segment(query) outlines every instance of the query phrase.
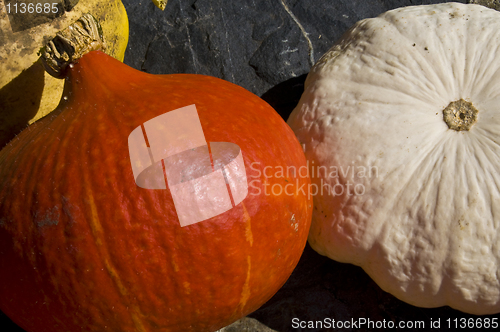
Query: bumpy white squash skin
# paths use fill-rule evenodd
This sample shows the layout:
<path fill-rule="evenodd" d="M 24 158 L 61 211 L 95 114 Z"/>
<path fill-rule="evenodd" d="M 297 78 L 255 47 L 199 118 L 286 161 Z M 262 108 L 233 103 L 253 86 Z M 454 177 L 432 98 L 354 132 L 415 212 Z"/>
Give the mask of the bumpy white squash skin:
<path fill-rule="evenodd" d="M 316 251 L 335 260 L 360 265 L 384 290 L 413 305 L 425 307 L 449 306 L 468 313 L 485 314 L 500 312 L 500 57 L 500 13 L 480 5 L 444 4 L 401 8 L 358 23 L 314 66 L 307 78 L 303 96 L 288 121 L 305 148 L 313 181 L 318 187 L 309 242 Z M 457 131 L 449 128 L 443 118 L 443 110 L 452 102 L 461 99 L 470 102 L 478 110 L 477 121 L 467 130 Z M 337 183 L 336 194 L 329 192 Z"/>

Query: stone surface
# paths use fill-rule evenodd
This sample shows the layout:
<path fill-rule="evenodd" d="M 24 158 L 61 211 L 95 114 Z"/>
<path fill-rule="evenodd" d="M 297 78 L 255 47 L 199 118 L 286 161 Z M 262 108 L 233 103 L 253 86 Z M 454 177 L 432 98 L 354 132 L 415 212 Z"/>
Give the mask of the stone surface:
<path fill-rule="evenodd" d="M 496 10 L 500 10 L 500 0 L 471 0 L 470 3 L 475 4 L 479 4 Z"/>
<path fill-rule="evenodd" d="M 228 326 L 216 331 L 217 332 L 273 332 L 277 331 L 273 330 L 261 323 L 257 320 L 249 317 L 245 317 Z"/>
<path fill-rule="evenodd" d="M 225 79 L 242 86 L 258 95 L 262 95 L 274 86 L 307 73 L 312 64 L 352 25 L 360 19 L 376 16 L 382 12 L 402 6 L 443 2 L 438 0 L 339 0 L 335 1 L 319 0 L 242 0 L 233 1 L 213 0 L 190 0 L 186 1 L 170 0 L 164 11 L 158 10 L 150 0 L 123 0 L 129 14 L 130 28 L 130 37 L 125 62 L 135 68 L 151 73 L 194 73 L 210 75 Z"/>
<path fill-rule="evenodd" d="M 242 86 L 265 99 L 286 119 L 299 100 L 303 89 L 303 83 L 311 65 L 355 22 L 401 6 L 436 3 L 445 1 L 421 0 L 215 0 L 169 0 L 164 11 L 159 10 L 150 0 L 122 0 L 130 18 L 130 38 L 125 60 L 128 65 L 146 72 L 158 74 L 179 73 L 195 73 L 216 76 Z M 429 330 L 431 322 L 440 322 L 440 327 L 434 331 L 447 330 L 447 320 L 477 318 L 446 307 L 430 309 L 418 308 L 402 302 L 383 291 L 358 267 L 333 261 L 316 253 L 308 245 L 297 267 L 288 281 L 271 300 L 249 316 L 221 330 L 225 332 L 240 331 L 264 332 L 273 331 L 325 331 L 334 318 L 338 322 L 357 322 L 357 326 L 341 329 L 347 331 L 372 331 L 383 324 L 424 322 L 425 327 L 417 330 Z M 0 313 L 0 326 L 5 330 L 22 332 L 9 319 Z M 306 324 L 320 320 L 324 325 L 311 328 L 294 328 L 299 323 Z M 360 325 L 363 319 L 376 326 Z M 500 314 L 480 318 L 500 318 Z M 494 3 L 498 0 L 484 0 Z M 406 327 L 405 331 L 416 329 Z"/>

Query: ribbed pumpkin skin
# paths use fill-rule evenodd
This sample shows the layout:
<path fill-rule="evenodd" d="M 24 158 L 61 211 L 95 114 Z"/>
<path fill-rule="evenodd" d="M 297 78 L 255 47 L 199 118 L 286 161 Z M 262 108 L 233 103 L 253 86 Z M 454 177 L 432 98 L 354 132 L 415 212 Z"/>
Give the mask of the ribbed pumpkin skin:
<path fill-rule="evenodd" d="M 257 309 L 281 287 L 296 266 L 306 242 L 312 211 L 312 199 L 307 194 L 310 178 L 298 175 L 278 177 L 271 170 L 281 167 L 305 167 L 306 161 L 301 148 L 292 131 L 272 108 L 258 97 L 240 87 L 219 79 L 198 75 L 150 75 L 135 70 L 100 52 L 90 52 L 70 70 L 65 97 L 57 110 L 28 128 L 0 151 L 0 308 L 27 331 L 205 331 L 218 329 Z M 152 117 L 195 103 L 207 141 L 236 143 L 241 148 L 250 185 L 248 196 L 238 205 L 225 213 L 190 226 L 180 227 L 169 190 L 142 189 L 135 185 L 126 139 L 132 130 Z M 286 194 L 274 195 L 268 186 L 266 195 L 264 184 L 294 185 Z M 269 165 L 266 175 L 274 175 L 266 179 L 262 169 Z"/>

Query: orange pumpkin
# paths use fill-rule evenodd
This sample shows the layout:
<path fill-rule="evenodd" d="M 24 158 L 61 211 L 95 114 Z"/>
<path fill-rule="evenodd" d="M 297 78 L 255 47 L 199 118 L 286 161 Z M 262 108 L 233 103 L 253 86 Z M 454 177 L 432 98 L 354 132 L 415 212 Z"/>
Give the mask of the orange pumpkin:
<path fill-rule="evenodd" d="M 64 99 L 55 111 L 26 129 L 0 152 L 0 309 L 27 331 L 209 331 L 223 327 L 259 308 L 283 285 L 296 265 L 305 245 L 311 217 L 310 179 L 300 170 L 306 167 L 305 156 L 291 129 L 268 104 L 243 88 L 217 78 L 191 74 L 151 75 L 133 69 L 99 51 L 92 51 L 67 68 Z M 142 188 L 135 183 L 128 140 L 130 133 L 149 120 L 190 105 L 195 105 L 207 142 L 230 142 L 241 148 L 248 187 L 247 197 L 230 209 L 210 218 L 181 227 L 171 190 Z"/>

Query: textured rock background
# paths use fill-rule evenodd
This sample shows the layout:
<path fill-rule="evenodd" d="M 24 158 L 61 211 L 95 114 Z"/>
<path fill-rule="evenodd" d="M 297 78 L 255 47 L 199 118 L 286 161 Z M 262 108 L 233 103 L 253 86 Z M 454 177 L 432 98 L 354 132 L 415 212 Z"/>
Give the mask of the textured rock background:
<path fill-rule="evenodd" d="M 403 6 L 437 3 L 445 1 L 421 0 L 188 0 L 170 0 L 164 12 L 156 8 L 150 0 L 122 0 L 130 17 L 130 37 L 125 63 L 137 69 L 156 74 L 181 73 L 196 73 L 215 76 L 240 85 L 260 96 L 267 101 L 286 119 L 302 94 L 304 79 L 311 66 L 352 24 L 361 19 L 376 16 L 385 11 Z M 246 318 L 222 330 L 226 332 L 241 331 L 323 331 L 328 329 L 323 328 L 293 329 L 292 318 L 307 321 L 329 319 L 349 321 L 363 319 L 378 323 L 420 321 L 424 322 L 426 328 L 421 330 L 430 330 L 430 322 L 440 320 L 441 326 L 433 331 L 447 330 L 447 319 L 465 319 L 477 317 L 447 308 L 424 309 L 408 305 L 381 290 L 360 268 L 347 264 L 338 263 L 317 254 L 307 246 L 297 268 L 282 289 L 266 304 Z M 7 331 L 22 331 L 0 312 L 0 326 Z M 345 331 L 362 331 L 375 330 L 363 327 L 356 329 L 338 329 Z M 494 4 L 498 5 L 498 0 L 485 0 Z M 500 315 L 482 317 L 497 317 L 500 321 Z"/>

